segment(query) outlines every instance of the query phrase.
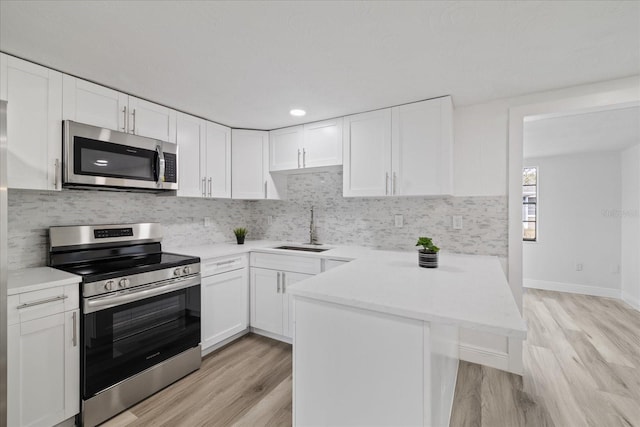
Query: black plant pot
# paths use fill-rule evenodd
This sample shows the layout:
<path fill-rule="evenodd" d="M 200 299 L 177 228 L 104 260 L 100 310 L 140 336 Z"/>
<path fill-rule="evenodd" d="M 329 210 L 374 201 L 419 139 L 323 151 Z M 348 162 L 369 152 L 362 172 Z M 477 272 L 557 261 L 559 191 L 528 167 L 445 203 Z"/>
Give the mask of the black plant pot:
<path fill-rule="evenodd" d="M 426 252 L 422 250 L 418 250 L 418 266 L 425 268 L 438 268 L 438 252 Z"/>
<path fill-rule="evenodd" d="M 245 236 L 236 236 L 237 242 L 237 244 L 242 245 L 240 244 L 244 244 Z"/>

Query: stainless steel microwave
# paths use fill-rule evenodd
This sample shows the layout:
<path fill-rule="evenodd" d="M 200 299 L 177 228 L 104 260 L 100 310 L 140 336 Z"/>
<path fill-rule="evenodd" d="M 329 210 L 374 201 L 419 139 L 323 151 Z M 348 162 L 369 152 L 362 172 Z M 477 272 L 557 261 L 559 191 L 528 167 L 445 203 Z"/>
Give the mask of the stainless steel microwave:
<path fill-rule="evenodd" d="M 176 144 L 65 120 L 63 124 L 63 187 L 78 187 L 114 189 L 134 189 L 152 191 L 178 190 L 178 150 Z"/>

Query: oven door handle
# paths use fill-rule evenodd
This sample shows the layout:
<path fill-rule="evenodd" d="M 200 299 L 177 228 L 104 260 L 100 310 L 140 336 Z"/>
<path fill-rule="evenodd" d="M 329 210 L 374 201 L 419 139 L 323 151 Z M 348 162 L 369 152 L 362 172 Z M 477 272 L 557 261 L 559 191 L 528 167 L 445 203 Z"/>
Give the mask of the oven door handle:
<path fill-rule="evenodd" d="M 169 283 L 148 289 L 132 292 L 121 295 L 113 295 L 103 296 L 96 298 L 92 298 L 84 299 L 84 313 L 86 314 L 126 304 L 155 296 L 160 295 L 194 286 L 200 285 L 200 275 L 189 278 L 173 280 Z"/>

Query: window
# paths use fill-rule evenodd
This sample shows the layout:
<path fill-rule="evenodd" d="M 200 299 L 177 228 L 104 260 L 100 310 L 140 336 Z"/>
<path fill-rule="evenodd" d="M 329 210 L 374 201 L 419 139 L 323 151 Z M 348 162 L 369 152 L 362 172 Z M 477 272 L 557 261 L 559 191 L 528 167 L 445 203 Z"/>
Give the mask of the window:
<path fill-rule="evenodd" d="M 523 241 L 531 241 L 535 242 L 537 239 L 537 167 L 527 167 L 523 169 L 523 177 L 522 186 L 523 192 L 522 211 L 523 233 Z"/>

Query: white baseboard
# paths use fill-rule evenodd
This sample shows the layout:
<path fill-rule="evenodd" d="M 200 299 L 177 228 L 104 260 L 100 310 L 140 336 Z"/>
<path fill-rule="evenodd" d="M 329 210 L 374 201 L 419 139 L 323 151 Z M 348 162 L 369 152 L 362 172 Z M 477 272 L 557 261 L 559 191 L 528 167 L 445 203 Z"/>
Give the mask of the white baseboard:
<path fill-rule="evenodd" d="M 288 344 L 292 344 L 293 342 L 292 338 L 266 331 L 258 328 L 252 327 L 251 326 L 250 331 L 258 335 L 261 335 L 269 338 L 288 343 Z"/>
<path fill-rule="evenodd" d="M 523 281 L 523 287 L 530 288 L 555 291 L 573 293 L 612 298 L 621 299 L 621 291 L 618 289 L 606 288 L 568 283 L 547 281 L 524 278 Z"/>
<path fill-rule="evenodd" d="M 470 344 L 460 343 L 459 346 L 459 358 L 462 360 L 474 363 L 488 366 L 505 371 L 509 371 L 509 354 L 502 352 L 493 350 L 488 348 L 475 346 Z"/>
<path fill-rule="evenodd" d="M 233 335 L 233 336 L 229 337 L 222 341 L 209 347 L 202 349 L 202 357 L 203 357 L 223 347 L 232 342 L 249 333 L 251 329 L 247 328 L 247 329 Z"/>
<path fill-rule="evenodd" d="M 622 300 L 636 310 L 640 311 L 640 299 L 635 298 L 628 294 L 623 291 L 622 294 Z"/>

